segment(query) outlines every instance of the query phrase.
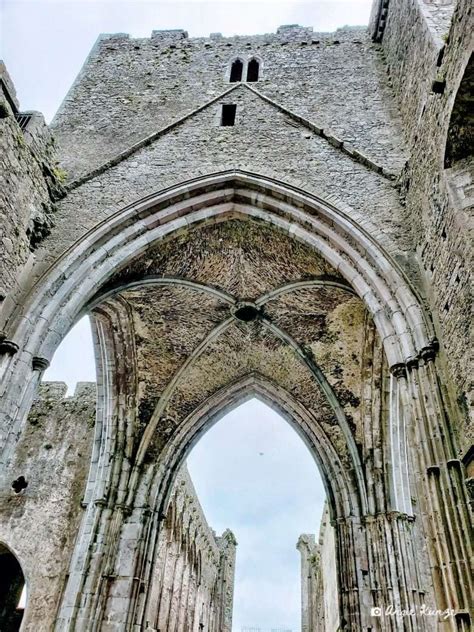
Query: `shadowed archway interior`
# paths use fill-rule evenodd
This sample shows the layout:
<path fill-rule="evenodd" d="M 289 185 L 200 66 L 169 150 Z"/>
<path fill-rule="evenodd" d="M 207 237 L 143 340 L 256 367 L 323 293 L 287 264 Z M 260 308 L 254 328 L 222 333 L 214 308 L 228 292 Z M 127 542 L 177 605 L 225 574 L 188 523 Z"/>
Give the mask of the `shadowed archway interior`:
<path fill-rule="evenodd" d="M 23 618 L 24 604 L 20 603 L 23 591 L 25 590 L 25 578 L 19 561 L 10 549 L 0 542 L 0 629 L 4 632 L 18 632 Z"/>

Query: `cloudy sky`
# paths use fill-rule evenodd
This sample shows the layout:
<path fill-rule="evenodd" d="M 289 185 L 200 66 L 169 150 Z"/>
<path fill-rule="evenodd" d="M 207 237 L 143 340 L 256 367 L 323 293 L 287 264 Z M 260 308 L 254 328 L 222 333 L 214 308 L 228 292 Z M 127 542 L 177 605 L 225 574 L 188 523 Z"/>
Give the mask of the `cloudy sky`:
<path fill-rule="evenodd" d="M 317 532 L 324 496 L 321 481 L 312 457 L 293 429 L 274 412 L 254 399 L 235 410 L 213 427 L 194 449 L 188 460 L 192 477 L 210 524 L 219 532 L 230 526 L 239 541 L 234 616 L 234 632 L 240 632 L 242 626 L 262 627 L 262 631 L 285 626 L 295 632 L 300 631 L 299 592 L 299 558 L 295 545 L 300 532 Z M 225 35 L 273 32 L 281 24 L 296 23 L 312 27 L 317 31 L 332 31 L 341 26 L 367 24 L 372 0 L 342 0 L 294 2 L 273 1 L 259 2 L 140 1 L 50 0 L 0 0 L 0 52 L 15 83 L 22 109 L 40 110 L 50 122 L 100 32 L 126 32 L 135 37 L 148 37 L 153 29 L 184 28 L 192 36 L 206 36 L 211 32 L 221 32 Z M 95 380 L 90 329 L 86 318 L 74 327 L 57 352 L 45 379 L 66 381 L 72 391 L 76 382 Z"/>

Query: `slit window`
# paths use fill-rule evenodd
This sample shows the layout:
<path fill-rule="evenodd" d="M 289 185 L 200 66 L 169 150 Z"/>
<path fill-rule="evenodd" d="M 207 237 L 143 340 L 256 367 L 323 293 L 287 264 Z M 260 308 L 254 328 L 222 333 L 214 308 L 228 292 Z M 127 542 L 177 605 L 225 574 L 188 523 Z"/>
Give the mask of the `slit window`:
<path fill-rule="evenodd" d="M 247 82 L 257 82 L 259 78 L 259 63 L 256 59 L 252 59 L 248 64 L 247 73 Z"/>
<path fill-rule="evenodd" d="M 236 104 L 222 104 L 221 122 L 221 126 L 234 126 L 235 122 L 236 110 Z"/>
<path fill-rule="evenodd" d="M 237 59 L 232 64 L 230 76 L 230 82 L 240 82 L 242 79 L 243 67 L 243 63 L 241 60 Z"/>

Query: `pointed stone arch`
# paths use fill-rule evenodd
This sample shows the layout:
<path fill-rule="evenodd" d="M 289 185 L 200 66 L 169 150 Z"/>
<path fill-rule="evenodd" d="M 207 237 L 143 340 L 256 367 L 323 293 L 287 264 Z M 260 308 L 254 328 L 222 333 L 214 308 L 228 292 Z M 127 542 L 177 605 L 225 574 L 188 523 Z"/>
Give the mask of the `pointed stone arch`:
<path fill-rule="evenodd" d="M 333 281 L 359 297 L 374 323 L 390 373 L 390 407 L 384 414 L 385 431 L 381 433 L 390 451 L 386 472 L 390 501 L 383 513 L 375 513 L 369 503 L 357 501 L 357 512 L 335 511 L 340 536 L 339 561 L 352 571 L 341 578 L 341 593 L 347 596 L 341 611 L 345 629 L 357 630 L 370 627 L 370 605 L 386 604 L 393 594 L 408 608 L 419 604 L 422 592 L 410 550 L 415 546 L 419 522 L 413 522 L 411 467 L 415 467 L 417 495 L 422 507 L 423 526 L 428 540 L 432 569 L 443 592 L 456 595 L 458 585 L 469 585 L 464 564 L 450 557 L 467 524 L 466 509 L 458 494 L 465 494 L 459 469 L 454 466 L 448 414 L 439 386 L 436 347 L 430 318 L 415 290 L 380 240 L 330 198 L 325 200 L 296 187 L 253 173 L 234 170 L 204 176 L 159 192 L 118 211 L 81 238 L 43 273 L 34 287 L 13 297 L 1 326 L 4 332 L 2 372 L 5 416 L 2 422 L 3 457 L 6 462 L 23 424 L 41 374 L 64 335 L 80 315 L 92 307 L 96 316 L 95 334 L 99 356 L 99 419 L 97 440 L 102 449 L 96 451 L 91 476 L 86 495 L 87 503 L 85 522 L 97 530 L 83 529 L 73 556 L 71 577 L 65 592 L 57 628 L 73 630 L 78 616 L 89 621 L 101 621 L 111 606 L 108 582 L 122 567 L 123 532 L 137 521 L 148 533 L 136 553 L 138 559 L 146 558 L 146 547 L 159 531 L 163 508 L 138 507 L 127 493 L 127 486 L 146 488 L 153 484 L 162 491 L 168 473 L 161 468 L 159 485 L 153 467 L 142 468 L 140 458 L 146 451 L 146 444 L 137 454 L 130 439 L 136 419 L 109 409 L 101 402 L 115 402 L 135 377 L 113 349 L 133 351 L 124 306 L 117 289 L 108 287 L 114 275 L 153 247 L 200 227 L 236 220 L 269 226 L 296 241 L 307 245 L 327 261 L 341 278 Z M 443 549 L 436 536 L 448 521 L 453 525 L 453 546 Z M 131 600 L 125 614 L 127 625 L 138 624 L 139 602 Z M 81 590 L 93 576 L 98 583 L 88 604 L 82 605 Z M 95 538 L 103 549 L 93 561 L 90 555 L 89 537 Z M 344 499 L 344 485 L 350 489 L 346 471 L 341 472 L 339 496 Z M 217 294 L 220 289 L 191 286 L 191 290 Z M 402 629 L 402 622 L 386 621 L 387 629 Z M 231 307 L 237 297 L 218 296 Z M 302 350 L 287 338 L 286 342 L 297 355 Z M 257 312 L 269 297 L 261 297 L 254 308 Z M 434 484 L 438 494 L 434 505 L 430 496 Z M 108 568 L 90 567 L 106 559 Z M 422 617 L 417 623 L 419 630 L 427 629 Z M 365 550 L 367 564 L 364 568 L 360 552 Z M 384 585 L 388 576 L 395 594 Z M 396 547 L 397 556 L 390 555 L 390 547 Z M 385 552 L 375 562 L 376 550 Z M 122 577 L 125 583 L 132 580 L 132 575 Z M 459 595 L 457 603 L 462 603 L 466 595 Z M 360 497 L 363 485 L 355 486 Z M 357 456 L 353 445 L 349 452 Z"/>

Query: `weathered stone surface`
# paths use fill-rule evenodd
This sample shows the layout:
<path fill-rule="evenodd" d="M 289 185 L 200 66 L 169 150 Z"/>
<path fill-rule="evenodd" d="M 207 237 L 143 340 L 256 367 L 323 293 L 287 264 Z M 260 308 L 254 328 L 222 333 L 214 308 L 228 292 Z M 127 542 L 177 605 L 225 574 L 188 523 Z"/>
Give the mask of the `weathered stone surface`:
<path fill-rule="evenodd" d="M 14 459 L 8 472 L 2 472 L 2 494 L 0 498 L 0 541 L 7 542 L 12 551 L 18 556 L 28 583 L 28 602 L 23 629 L 48 632 L 53 628 L 61 593 L 73 548 L 84 510 L 81 505 L 90 464 L 91 451 L 95 420 L 96 393 L 95 384 L 89 384 L 73 397 L 65 397 L 66 384 L 55 382 L 42 385 L 28 417 L 27 423 L 18 444 Z M 22 475 L 28 486 L 17 495 L 11 487 L 12 481 Z"/>
<path fill-rule="evenodd" d="M 53 224 L 54 210 L 54 200 L 62 194 L 62 174 L 57 166 L 53 140 L 41 114 L 34 112 L 21 115 L 25 118 L 24 129 L 20 128 L 18 117 L 18 103 L 12 89 L 11 81 L 4 65 L 0 61 L 0 141 L 2 149 L 0 163 L 0 246 L 2 254 L 0 262 L 0 301 L 4 300 L 8 292 L 19 283 L 19 276 L 24 266 L 39 244 L 50 231 Z"/>
<path fill-rule="evenodd" d="M 472 214 L 474 203 L 472 192 L 474 143 L 471 99 L 472 93 L 474 19 L 470 2 L 465 0 L 457 2 L 450 24 L 443 20 L 443 30 L 434 32 L 422 9 L 432 3 L 398 0 L 391 0 L 382 46 L 404 123 L 403 127 L 411 148 L 410 156 L 401 181 L 415 247 L 422 271 L 422 280 L 435 321 L 440 341 L 455 384 L 452 394 L 463 417 L 459 422 L 453 414 L 452 423 L 458 435 L 459 455 L 464 454 L 474 440 L 473 411 L 471 332 L 472 314 L 473 227 Z M 439 77 L 446 85 L 441 95 L 433 91 L 433 82 Z M 433 7 L 444 6 L 447 12 L 452 12 L 454 2 L 437 3 Z"/>
<path fill-rule="evenodd" d="M 434 622 L 419 611 L 423 604 L 449 610 L 451 619 L 438 630 L 468 629 L 472 578 L 470 567 L 472 537 L 466 479 L 473 480 L 467 408 L 469 399 L 470 247 L 472 182 L 471 123 L 465 115 L 471 82 L 472 14 L 465 0 L 447 3 L 407 0 L 376 2 L 370 40 L 361 29 L 343 29 L 334 34 L 316 34 L 306 27 L 287 26 L 270 36 L 188 39 L 184 31 L 154 32 L 151 39 L 133 40 L 123 34 L 101 37 L 55 120 L 62 160 L 73 175 L 55 214 L 56 223 L 20 275 L 18 265 L 0 313 L 1 390 L 0 435 L 3 498 L 25 499 L 25 512 L 34 509 L 28 478 L 44 462 L 26 447 L 32 432 L 27 416 L 40 376 L 64 335 L 82 313 L 92 314 L 98 373 L 95 431 L 78 423 L 46 443 L 59 460 L 71 434 L 78 434 L 91 456 L 76 477 L 83 484 L 83 517 L 69 509 L 64 552 L 54 558 L 47 624 L 59 631 L 165 629 L 198 631 L 201 622 L 219 632 L 230 626 L 234 541 L 231 534 L 212 540 L 198 511 L 194 517 L 208 542 L 200 572 L 186 503 L 173 486 L 189 449 L 215 420 L 249 396 L 259 397 L 281 411 L 305 440 L 319 466 L 326 486 L 334 533 L 341 623 L 349 630 L 432 632 Z M 24 519 L 12 520 L 12 502 L 4 502 L 3 548 L 12 548 L 22 565 L 33 557 Z M 231 81 L 231 65 L 241 57 L 244 80 L 251 60 L 260 64 L 258 81 Z M 67 459 L 53 465 L 68 494 L 62 512 L 76 493 Z M 25 238 L 12 227 L 3 236 L 6 256 L 16 258 Z M 393 605 L 415 611 L 411 618 L 371 615 L 371 608 Z M 7 118 L 7 155 L 24 164 L 23 150 L 11 143 L 12 122 Z M 236 106 L 234 125 L 221 125 L 223 106 Z M 31 200 L 44 194 L 46 181 L 31 180 Z M 55 497 L 44 477 L 37 491 L 48 502 Z M 57 409 L 67 408 L 57 387 L 48 394 Z M 190 623 L 193 599 L 208 604 Z M 42 586 L 29 599 L 38 609 L 44 594 Z M 194 589 L 198 572 L 203 573 L 202 595 Z M 17 107 L 10 85 L 11 101 L 0 112 Z M 55 522 L 47 546 L 54 552 Z M 162 595 L 168 594 L 167 608 L 159 610 Z M 163 591 L 162 577 L 170 577 L 169 591 Z M 41 134 L 33 151 L 41 153 Z"/>
<path fill-rule="evenodd" d="M 297 547 L 301 556 L 301 571 L 302 619 L 301 632 L 338 632 L 340 625 L 338 602 L 338 585 L 336 564 L 335 533 L 334 529 L 330 522 L 329 510 L 326 502 L 323 511 L 318 539 L 312 534 L 303 534 L 298 538 Z"/>
<path fill-rule="evenodd" d="M 187 470 L 184 465 L 176 479 L 162 530 L 159 537 L 150 587 L 151 596 L 146 615 L 146 630 L 186 630 L 205 629 L 226 632 L 232 632 L 232 611 L 235 567 L 236 541 L 231 531 L 227 530 L 219 538 L 208 525 Z"/>
<path fill-rule="evenodd" d="M 368 38 L 364 28 L 345 28 L 333 33 L 316 33 L 306 27 L 280 29 L 276 34 L 228 37 L 216 39 L 180 37 L 174 41 L 163 37 L 134 39 L 126 35 L 100 36 L 77 80 L 65 99 L 52 124 L 61 149 L 64 168 L 73 175 L 83 174 L 131 145 L 201 106 L 227 89 L 231 62 L 237 57 L 247 60 L 256 57 L 262 64 L 257 88 L 269 97 L 326 128 L 332 128 L 334 135 L 346 140 L 385 165 L 393 167 L 403 165 L 403 152 L 400 148 L 397 110 L 393 106 L 380 55 Z M 263 117 L 247 112 L 256 131 Z M 76 149 L 73 156 L 67 149 L 72 136 Z"/>

